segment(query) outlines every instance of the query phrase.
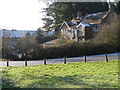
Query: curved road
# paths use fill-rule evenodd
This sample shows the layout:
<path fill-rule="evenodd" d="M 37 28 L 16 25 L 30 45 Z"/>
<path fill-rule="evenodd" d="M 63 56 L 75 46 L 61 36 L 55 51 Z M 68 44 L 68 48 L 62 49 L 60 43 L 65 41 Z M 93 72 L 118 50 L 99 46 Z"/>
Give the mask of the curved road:
<path fill-rule="evenodd" d="M 99 55 L 95 55 L 87 56 L 86 58 L 88 63 L 89 60 L 90 61 L 105 61 L 105 55 L 103 54 Z M 74 62 L 84 62 L 84 57 L 83 56 L 81 57 L 76 57 L 66 58 L 67 62 L 67 63 Z M 47 64 L 51 64 L 64 63 L 64 59 L 62 58 L 59 58 L 55 59 L 47 59 L 46 62 Z M 25 61 L 9 61 L 9 66 L 21 66 L 25 65 Z M 27 61 L 27 65 L 35 65 L 44 64 L 44 61 L 42 60 L 30 60 L 32 61 Z M 120 53 L 110 53 L 112 54 L 107 54 L 108 58 L 108 60 L 113 60 L 118 59 L 118 54 L 120 54 Z M 3 67 L 7 66 L 7 61 L 0 61 L 0 67 Z"/>

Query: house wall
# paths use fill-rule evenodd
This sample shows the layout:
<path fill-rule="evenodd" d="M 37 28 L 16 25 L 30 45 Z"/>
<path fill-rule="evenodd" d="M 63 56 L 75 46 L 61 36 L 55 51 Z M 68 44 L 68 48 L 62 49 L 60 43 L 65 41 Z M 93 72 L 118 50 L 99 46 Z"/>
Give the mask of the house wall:
<path fill-rule="evenodd" d="M 93 29 L 92 34 L 92 38 L 96 37 L 96 36 L 98 33 L 100 29 L 100 24 L 95 24 L 93 25 L 92 26 L 92 31 Z"/>
<path fill-rule="evenodd" d="M 85 40 L 93 39 L 92 38 L 92 27 L 85 27 Z"/>
<path fill-rule="evenodd" d="M 82 37 L 85 36 L 85 27 L 81 25 L 78 27 L 78 31 L 77 35 L 78 37 Z"/>
<path fill-rule="evenodd" d="M 65 24 L 64 24 L 61 30 L 61 33 L 64 34 L 66 33 L 66 29 L 69 27 Z"/>
<path fill-rule="evenodd" d="M 65 24 L 64 24 L 61 30 L 61 35 L 63 38 L 74 39 L 75 35 L 75 30 L 74 32 L 75 28 L 76 27 L 71 27 L 73 26 L 69 27 Z"/>
<path fill-rule="evenodd" d="M 89 40 L 95 37 L 97 34 L 99 30 L 97 29 L 99 29 L 99 25 L 98 24 L 94 24 L 91 26 L 86 26 L 80 25 L 77 29 L 76 26 L 71 26 L 69 27 L 65 24 L 64 24 L 61 30 L 61 33 L 64 38 L 71 39 L 76 39 L 76 41 L 83 42 L 87 40 Z"/>

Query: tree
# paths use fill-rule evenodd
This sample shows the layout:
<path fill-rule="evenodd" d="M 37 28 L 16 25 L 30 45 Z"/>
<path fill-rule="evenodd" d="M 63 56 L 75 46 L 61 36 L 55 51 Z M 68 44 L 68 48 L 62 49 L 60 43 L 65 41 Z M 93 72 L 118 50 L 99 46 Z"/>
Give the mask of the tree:
<path fill-rule="evenodd" d="M 17 58 L 16 54 L 16 50 L 14 46 L 15 46 L 15 43 L 17 43 L 17 37 L 11 37 L 9 36 L 10 34 L 9 30 L 2 30 L 3 37 L 2 35 L 1 40 L 1 45 L 0 50 L 2 51 L 0 51 L 2 55 L 2 58 L 5 59 L 11 59 L 9 60 L 16 59 Z"/>
<path fill-rule="evenodd" d="M 44 31 L 40 28 L 39 27 L 36 33 L 36 37 L 35 37 L 38 44 L 43 43 L 44 34 L 43 33 Z"/>
<path fill-rule="evenodd" d="M 9 59 L 12 52 L 12 49 L 9 45 L 10 37 L 9 36 L 9 32 L 6 30 L 2 30 L 2 35 L 3 33 L 2 40 L 2 45 L 1 43 L 2 47 L 1 49 L 2 51 L 2 58 Z"/>
<path fill-rule="evenodd" d="M 19 42 L 16 46 L 16 48 L 17 54 L 21 54 L 22 55 L 22 59 L 28 58 L 32 58 L 31 53 L 32 52 L 34 52 L 35 48 L 38 46 L 36 40 L 34 36 L 30 35 L 29 31 L 25 36 L 26 37 L 23 37 L 19 38 Z"/>
<path fill-rule="evenodd" d="M 2 58 L 8 59 L 8 56 L 10 52 L 11 52 L 9 46 L 8 48 L 9 38 L 7 37 L 2 37 Z"/>
<path fill-rule="evenodd" d="M 46 14 L 46 15 L 43 19 L 44 22 L 45 20 L 45 24 L 43 28 L 44 28 L 49 31 L 50 30 L 60 31 L 58 30 L 61 28 L 59 28 L 61 24 L 65 21 L 69 21 L 73 18 L 76 17 L 77 10 L 78 12 L 79 10 L 83 13 L 83 17 L 85 14 L 99 12 L 103 11 L 107 11 L 108 9 L 108 4 L 105 2 L 68 2 L 70 3 L 66 2 L 52 2 L 54 3 L 50 4 L 48 8 L 45 8 L 43 9 Z"/>
<path fill-rule="evenodd" d="M 108 48 L 108 49 L 112 49 L 115 48 L 118 52 L 119 48 L 118 50 L 119 46 L 118 48 L 120 42 L 118 41 L 120 41 L 118 37 L 120 35 L 119 31 L 120 29 L 119 25 L 120 26 L 118 22 L 118 21 L 120 18 L 120 16 L 119 15 L 116 15 L 112 16 L 111 20 L 110 18 L 111 23 L 103 25 L 101 28 L 100 32 L 98 34 L 93 40 L 93 42 L 99 45 L 100 44 L 106 45 L 107 43 L 106 49 L 108 45 L 109 47 L 111 44 L 112 48 Z"/>
<path fill-rule="evenodd" d="M 40 28 L 39 27 L 36 33 L 36 40 L 38 44 L 39 44 L 52 40 L 57 38 L 56 34 L 46 36 L 49 31 L 44 31 Z"/>
<path fill-rule="evenodd" d="M 116 3 L 116 5 L 115 10 L 117 14 L 120 14 L 120 1 Z"/>

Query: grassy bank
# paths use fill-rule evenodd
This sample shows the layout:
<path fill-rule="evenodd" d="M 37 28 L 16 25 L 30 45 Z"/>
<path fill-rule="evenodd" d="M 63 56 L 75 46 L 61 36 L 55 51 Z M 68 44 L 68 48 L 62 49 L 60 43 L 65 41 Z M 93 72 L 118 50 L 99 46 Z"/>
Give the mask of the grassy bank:
<path fill-rule="evenodd" d="M 101 61 L 97 62 L 93 62 L 81 63 L 83 62 L 77 63 L 60 64 L 48 65 L 37 65 L 25 67 L 24 66 L 16 67 L 5 67 L 4 66 L 2 75 L 3 81 L 3 88 L 117 88 L 118 86 L 118 60 L 115 60 L 107 62 Z"/>

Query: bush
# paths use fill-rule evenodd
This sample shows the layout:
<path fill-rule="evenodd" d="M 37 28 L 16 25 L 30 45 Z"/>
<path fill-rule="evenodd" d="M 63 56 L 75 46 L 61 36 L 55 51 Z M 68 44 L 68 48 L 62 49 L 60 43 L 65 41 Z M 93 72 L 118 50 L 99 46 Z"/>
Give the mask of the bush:
<path fill-rule="evenodd" d="M 45 48 L 37 49 L 36 53 L 33 53 L 36 55 L 33 55 L 33 59 L 39 59 L 50 58 L 48 59 L 53 58 L 57 58 L 70 57 L 74 57 L 88 55 L 94 55 L 108 53 L 117 52 L 117 47 L 115 45 L 106 43 L 107 44 L 98 44 L 92 43 L 86 42 L 88 43 L 75 43 L 59 47 L 53 47 Z"/>

